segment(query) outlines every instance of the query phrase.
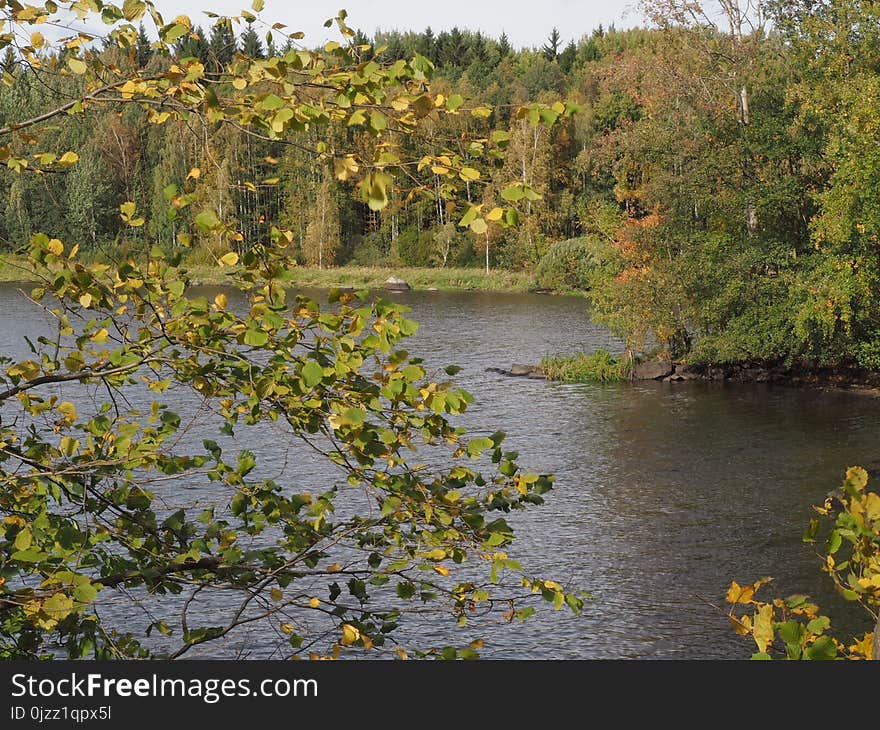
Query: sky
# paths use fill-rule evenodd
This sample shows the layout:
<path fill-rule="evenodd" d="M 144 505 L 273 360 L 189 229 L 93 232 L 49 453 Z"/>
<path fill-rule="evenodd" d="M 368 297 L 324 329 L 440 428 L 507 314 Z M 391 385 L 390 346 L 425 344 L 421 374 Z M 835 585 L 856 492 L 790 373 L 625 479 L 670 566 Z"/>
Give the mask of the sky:
<path fill-rule="evenodd" d="M 304 2 L 300 0 L 267 0 L 259 17 L 269 23 L 282 22 L 289 26 L 287 32 L 300 30 L 306 33 L 304 44 L 315 47 L 327 40 L 339 40 L 337 31 L 323 27 L 323 22 L 343 7 L 348 11 L 348 24 L 371 35 L 377 28 L 422 31 L 429 25 L 435 32 L 455 26 L 484 33 L 495 38 L 506 32 L 513 47 L 535 47 L 543 44 L 554 26 L 558 28 L 564 44 L 571 40 L 577 40 L 601 24 L 606 28 L 612 23 L 621 28 L 639 24 L 641 17 L 637 8 L 637 0 L 516 0 L 485 2 L 470 0 L 345 0 Z M 196 24 L 211 25 L 212 21 L 200 13 L 205 9 L 223 15 L 236 15 L 242 10 L 250 10 L 250 0 L 157 0 L 156 4 L 166 21 L 180 14 L 188 14 Z"/>

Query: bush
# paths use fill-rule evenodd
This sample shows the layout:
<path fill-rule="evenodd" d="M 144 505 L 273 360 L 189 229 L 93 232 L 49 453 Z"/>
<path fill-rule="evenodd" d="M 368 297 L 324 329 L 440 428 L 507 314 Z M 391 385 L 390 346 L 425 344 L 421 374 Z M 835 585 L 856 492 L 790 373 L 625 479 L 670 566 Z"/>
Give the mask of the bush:
<path fill-rule="evenodd" d="M 536 281 L 539 288 L 561 291 L 588 291 L 593 288 L 597 278 L 604 269 L 603 262 L 607 257 L 603 256 L 604 244 L 598 240 L 586 238 L 576 238 L 554 243 L 540 261 L 536 270 Z"/>
<path fill-rule="evenodd" d="M 629 374 L 629 364 L 622 358 L 617 358 L 604 349 L 600 349 L 590 353 L 577 353 L 573 355 L 564 355 L 546 356 L 542 359 L 541 366 L 548 380 L 567 382 L 614 382 L 626 379 Z"/>
<path fill-rule="evenodd" d="M 432 265 L 433 245 L 433 233 L 429 231 L 421 231 L 413 227 L 404 230 L 398 235 L 392 246 L 392 263 L 396 259 L 401 265 L 416 267 L 426 267 Z"/>
<path fill-rule="evenodd" d="M 381 233 L 376 232 L 363 236 L 359 245 L 352 251 L 351 256 L 347 263 L 353 266 L 373 267 L 380 266 L 384 266 L 388 264 L 388 254 L 385 240 Z"/>

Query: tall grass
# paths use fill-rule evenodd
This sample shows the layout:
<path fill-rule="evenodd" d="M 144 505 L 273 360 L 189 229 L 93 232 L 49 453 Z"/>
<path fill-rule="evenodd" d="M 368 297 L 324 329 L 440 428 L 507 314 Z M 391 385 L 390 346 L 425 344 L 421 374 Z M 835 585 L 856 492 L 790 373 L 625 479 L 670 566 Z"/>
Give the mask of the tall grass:
<path fill-rule="evenodd" d="M 545 356 L 540 363 L 548 380 L 576 383 L 587 382 L 614 382 L 624 380 L 629 377 L 629 362 L 622 357 L 618 358 L 602 348 L 591 353 L 578 353 L 571 355 L 561 355 Z"/>

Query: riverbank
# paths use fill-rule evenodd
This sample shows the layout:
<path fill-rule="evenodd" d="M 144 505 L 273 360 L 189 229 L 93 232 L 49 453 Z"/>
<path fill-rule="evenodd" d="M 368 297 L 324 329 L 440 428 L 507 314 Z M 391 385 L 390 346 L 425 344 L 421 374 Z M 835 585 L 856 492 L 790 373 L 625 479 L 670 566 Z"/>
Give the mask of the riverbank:
<path fill-rule="evenodd" d="M 487 274 L 483 268 L 350 267 L 346 266 L 323 269 L 302 266 L 292 269 L 291 286 L 317 288 L 352 287 L 356 288 L 383 289 L 388 278 L 393 277 L 406 281 L 414 289 L 458 290 L 524 292 L 535 290 L 535 279 L 530 273 L 504 270 L 493 270 Z M 25 259 L 14 255 L 0 255 L 0 282 L 23 282 L 34 281 Z M 227 271 L 210 265 L 184 263 L 197 283 L 212 285 L 225 284 Z"/>
<path fill-rule="evenodd" d="M 825 390 L 842 390 L 880 397 L 880 372 L 848 367 L 827 368 L 804 365 L 788 366 L 769 363 L 738 363 L 715 365 L 676 363 L 666 360 L 649 360 L 632 365 L 600 349 L 591 354 L 579 353 L 574 355 L 545 357 L 540 364 L 535 365 L 514 363 L 509 369 L 491 367 L 486 370 L 508 377 L 520 377 L 570 383 L 605 382 L 639 382 L 654 381 L 675 384 L 695 382 L 766 383 L 790 387 Z"/>
<path fill-rule="evenodd" d="M 414 289 L 493 291 L 526 292 L 536 289 L 533 275 L 523 272 L 497 270 L 486 273 L 484 269 L 473 268 L 350 267 L 346 266 L 324 269 L 299 266 L 291 270 L 290 284 L 297 287 L 327 289 L 337 287 L 348 287 L 370 289 L 382 289 L 390 277 L 404 280 Z M 216 268 L 198 265 L 188 267 L 197 281 L 206 284 L 221 284 L 225 282 L 224 272 Z"/>

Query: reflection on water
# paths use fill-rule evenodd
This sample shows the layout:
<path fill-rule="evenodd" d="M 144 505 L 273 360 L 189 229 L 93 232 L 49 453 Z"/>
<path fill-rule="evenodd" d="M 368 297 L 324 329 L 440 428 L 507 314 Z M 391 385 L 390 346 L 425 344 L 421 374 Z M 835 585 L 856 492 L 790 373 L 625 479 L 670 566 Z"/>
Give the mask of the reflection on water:
<path fill-rule="evenodd" d="M 520 450 L 522 465 L 557 474 L 557 485 L 544 506 L 512 517 L 519 535 L 514 552 L 527 566 L 591 590 L 594 599 L 580 618 L 544 611 L 523 625 L 493 624 L 486 632 L 486 656 L 524 658 L 723 658 L 748 656 L 752 648 L 733 634 L 719 608 L 730 579 L 748 581 L 773 574 L 777 593 L 810 592 L 836 611 L 840 607 L 824 581 L 814 549 L 799 540 L 814 504 L 837 485 L 847 465 L 877 463 L 880 399 L 838 392 L 804 391 L 767 385 L 707 383 L 572 385 L 508 378 L 485 372 L 486 368 L 538 362 L 543 354 L 618 347 L 611 335 L 591 323 L 583 300 L 520 294 L 414 292 L 389 295 L 411 306 L 420 327 L 407 349 L 438 368 L 452 363 L 463 367 L 456 380 L 477 397 L 461 423 L 473 429 L 506 430 L 509 448 Z M 334 478 L 323 464 L 294 445 L 279 449 L 283 434 L 261 439 L 256 431 L 240 447 L 252 448 L 265 461 L 264 468 L 303 488 Z M 0 354 L 24 354 L 21 336 L 47 330 L 49 320 L 11 286 L 0 286 Z M 424 639 L 443 641 L 448 625 L 415 625 Z M 201 439 L 211 428 L 203 418 L 192 436 Z M 197 401 L 181 397 L 181 408 L 197 409 Z M 249 646 L 259 646 L 260 636 L 250 635 Z"/>

